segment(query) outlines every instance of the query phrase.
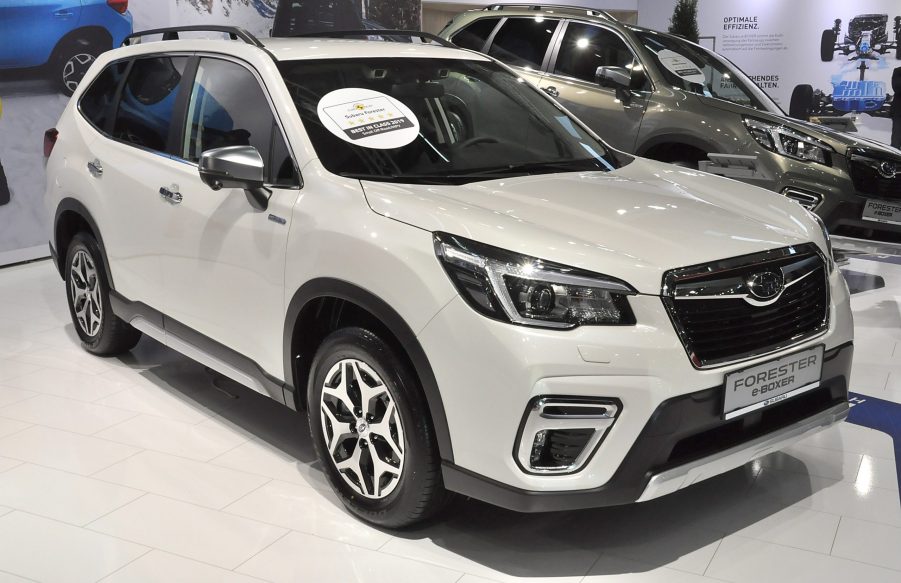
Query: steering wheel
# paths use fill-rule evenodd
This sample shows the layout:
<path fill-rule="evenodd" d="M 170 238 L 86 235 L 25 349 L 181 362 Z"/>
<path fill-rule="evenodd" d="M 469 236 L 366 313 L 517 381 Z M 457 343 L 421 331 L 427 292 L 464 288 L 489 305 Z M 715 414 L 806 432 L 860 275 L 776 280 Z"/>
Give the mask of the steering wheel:
<path fill-rule="evenodd" d="M 486 143 L 495 144 L 500 143 L 498 139 L 488 136 L 477 136 L 457 143 L 453 145 L 457 149 L 463 149 L 482 143 Z"/>

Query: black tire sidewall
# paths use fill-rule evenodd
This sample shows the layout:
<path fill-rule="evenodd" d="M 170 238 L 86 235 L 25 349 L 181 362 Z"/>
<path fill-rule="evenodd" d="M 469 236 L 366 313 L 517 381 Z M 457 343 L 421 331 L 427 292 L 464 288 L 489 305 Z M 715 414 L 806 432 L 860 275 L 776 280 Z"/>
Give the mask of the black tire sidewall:
<path fill-rule="evenodd" d="M 833 30 L 824 30 L 821 37 L 821 60 L 825 62 L 831 62 L 834 58 L 834 48 L 837 36 Z"/>
<path fill-rule="evenodd" d="M 790 116 L 799 119 L 808 120 L 812 112 L 814 103 L 813 90 L 811 85 L 798 85 L 794 88 L 790 102 L 789 111 Z"/>
<path fill-rule="evenodd" d="M 375 334 L 362 328 L 345 328 L 332 333 L 323 342 L 313 360 L 307 394 L 307 405 L 311 433 L 319 460 L 332 487 L 351 511 L 365 520 L 386 527 L 404 526 L 422 504 L 430 468 L 438 464 L 439 457 L 427 407 L 415 376 L 393 350 Z M 346 483 L 336 468 L 326 447 L 319 413 L 322 388 L 326 375 L 335 363 L 346 359 L 357 359 L 372 367 L 387 385 L 395 402 L 404 430 L 404 466 L 399 483 L 386 498 L 375 500 L 361 496 Z"/>
<path fill-rule="evenodd" d="M 90 352 L 100 352 L 104 350 L 103 343 L 104 337 L 109 334 L 109 330 L 113 324 L 114 317 L 109 296 L 109 287 L 101 252 L 99 246 L 93 237 L 84 233 L 78 233 L 73 238 L 68 248 L 65 264 L 65 285 L 68 305 L 73 324 L 84 348 Z M 80 250 L 86 251 L 94 264 L 97 273 L 102 311 L 100 329 L 96 335 L 90 337 L 78 324 L 71 292 L 71 266 L 74 256 Z"/>

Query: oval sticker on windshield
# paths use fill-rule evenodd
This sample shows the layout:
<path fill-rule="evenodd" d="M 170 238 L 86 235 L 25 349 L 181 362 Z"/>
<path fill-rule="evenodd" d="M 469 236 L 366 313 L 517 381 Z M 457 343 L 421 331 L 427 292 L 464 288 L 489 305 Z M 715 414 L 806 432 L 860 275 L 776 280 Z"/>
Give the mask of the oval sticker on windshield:
<path fill-rule="evenodd" d="M 413 111 L 396 99 L 386 94 L 364 88 L 343 88 L 328 93 L 318 102 L 317 113 L 324 126 L 333 134 L 345 141 L 362 147 L 376 149 L 390 149 L 402 147 L 414 141 L 419 133 L 420 125 Z"/>
<path fill-rule="evenodd" d="M 658 52 L 657 56 L 662 66 L 679 77 L 690 83 L 704 84 L 706 80 L 704 73 L 689 59 L 671 50 L 665 49 Z"/>

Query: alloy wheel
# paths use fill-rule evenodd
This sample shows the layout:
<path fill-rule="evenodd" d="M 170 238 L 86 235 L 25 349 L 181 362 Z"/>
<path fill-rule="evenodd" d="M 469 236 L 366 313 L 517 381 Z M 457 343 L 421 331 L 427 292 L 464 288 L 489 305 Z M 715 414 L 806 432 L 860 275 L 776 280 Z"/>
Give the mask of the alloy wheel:
<path fill-rule="evenodd" d="M 320 403 L 320 416 L 326 447 L 332 462 L 345 482 L 358 494 L 371 499 L 386 498 L 398 485 L 404 466 L 405 452 L 404 431 L 394 396 L 376 372 L 364 362 L 354 359 L 346 359 L 338 362 L 329 370 L 322 388 Z"/>
<path fill-rule="evenodd" d="M 96 57 L 89 53 L 79 53 L 69 58 L 63 66 L 62 76 L 64 85 L 70 92 L 74 92 L 78 85 L 84 77 L 86 73 Z"/>
<path fill-rule="evenodd" d="M 78 250 L 73 257 L 70 269 L 70 291 L 75 317 L 82 331 L 90 337 L 97 335 L 102 324 L 103 310 L 100 294 L 100 287 L 97 269 L 89 254 L 83 250 Z"/>

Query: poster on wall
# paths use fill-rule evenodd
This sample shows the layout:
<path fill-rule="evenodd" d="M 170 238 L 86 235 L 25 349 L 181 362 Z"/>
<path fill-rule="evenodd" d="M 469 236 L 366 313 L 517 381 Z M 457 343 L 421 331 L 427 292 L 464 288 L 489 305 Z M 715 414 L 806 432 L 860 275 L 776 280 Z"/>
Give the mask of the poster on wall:
<path fill-rule="evenodd" d="M 121 44 L 125 37 L 135 31 L 172 26 L 214 24 L 239 26 L 260 37 L 309 33 L 326 30 L 420 29 L 421 0 L 0 0 L 0 266 L 46 256 L 51 220 L 44 206 L 43 136 L 46 130 L 55 126 L 72 93 L 98 55 Z"/>
<path fill-rule="evenodd" d="M 834 0 L 758 0 L 751 2 L 740 0 L 698 0 L 697 10 L 699 43 L 731 60 L 743 70 L 788 113 L 804 118 L 849 117 L 861 135 L 887 144 L 891 142 L 891 101 L 897 97 L 892 85 L 893 71 L 901 65 L 901 4 L 896 0 L 859 0 L 853 3 Z M 674 9 L 661 9 L 659 1 L 655 3 L 656 10 L 643 10 L 650 1 L 642 0 L 639 4 L 639 25 L 666 31 Z"/>

